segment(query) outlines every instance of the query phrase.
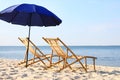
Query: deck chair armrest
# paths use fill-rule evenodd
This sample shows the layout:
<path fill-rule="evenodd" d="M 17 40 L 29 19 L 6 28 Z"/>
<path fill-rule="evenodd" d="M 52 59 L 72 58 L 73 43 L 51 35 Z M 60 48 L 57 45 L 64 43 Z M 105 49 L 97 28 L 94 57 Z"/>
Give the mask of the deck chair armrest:
<path fill-rule="evenodd" d="M 91 56 L 83 56 L 86 58 L 90 58 L 97 59 L 97 57 Z"/>

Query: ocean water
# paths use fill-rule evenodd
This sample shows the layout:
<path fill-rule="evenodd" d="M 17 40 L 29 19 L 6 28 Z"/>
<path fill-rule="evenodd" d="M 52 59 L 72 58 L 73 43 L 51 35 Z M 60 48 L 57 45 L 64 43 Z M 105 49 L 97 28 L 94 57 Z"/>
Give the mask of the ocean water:
<path fill-rule="evenodd" d="M 82 56 L 86 55 L 93 56 L 97 57 L 96 64 L 98 65 L 107 66 L 120 67 L 120 46 L 69 46 L 69 47 L 75 54 L 80 55 L 84 55 Z M 0 46 L 0 58 L 14 59 L 18 59 L 20 60 L 24 58 L 24 56 L 26 49 L 24 46 Z M 47 53 L 51 53 L 51 50 L 49 46 L 39 46 L 39 48 L 43 51 L 41 52 Z M 30 57 L 32 56 L 29 52 L 29 57 Z"/>

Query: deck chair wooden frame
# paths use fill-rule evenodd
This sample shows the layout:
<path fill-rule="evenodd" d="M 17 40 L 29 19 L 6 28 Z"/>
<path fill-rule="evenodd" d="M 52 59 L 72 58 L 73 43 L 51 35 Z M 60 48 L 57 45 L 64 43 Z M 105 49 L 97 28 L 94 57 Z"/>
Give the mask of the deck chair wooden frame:
<path fill-rule="evenodd" d="M 56 53 L 58 55 L 59 59 L 59 61 L 55 63 L 57 64 L 63 61 L 63 67 L 58 70 L 58 72 L 64 69 L 70 67 L 68 68 L 72 69 L 71 65 L 73 65 L 75 63 L 79 62 L 81 66 L 84 70 L 86 73 L 88 68 L 87 67 L 88 63 L 87 65 L 87 58 L 89 58 L 93 59 L 93 65 L 94 71 L 96 71 L 95 66 L 95 59 L 98 59 L 96 57 L 90 56 L 81 56 L 77 55 L 64 43 L 58 38 L 45 38 L 43 37 L 44 40 L 49 44 L 52 49 L 52 54 Z M 66 60 L 68 59 L 74 59 L 76 60 L 70 63 Z M 60 44 L 62 44 L 62 47 L 63 45 L 66 49 L 66 51 L 63 50 Z M 85 63 L 84 64 L 80 61 L 82 60 L 84 59 Z M 62 60 L 60 60 L 61 57 Z"/>
<path fill-rule="evenodd" d="M 33 54 L 33 58 L 28 60 L 28 62 L 29 62 L 27 66 L 28 66 L 35 63 L 40 62 L 42 62 L 44 65 L 47 70 L 47 65 L 48 67 L 47 63 L 50 63 L 49 57 L 50 59 L 51 55 L 52 54 L 46 54 L 46 55 L 33 43 L 30 39 L 29 42 L 29 52 Z M 19 40 L 25 45 L 26 49 L 24 60 L 25 61 L 20 62 L 19 65 L 22 64 L 26 63 L 26 54 L 27 50 L 28 38 L 22 38 L 18 37 Z M 47 62 L 44 62 L 45 59 Z"/>

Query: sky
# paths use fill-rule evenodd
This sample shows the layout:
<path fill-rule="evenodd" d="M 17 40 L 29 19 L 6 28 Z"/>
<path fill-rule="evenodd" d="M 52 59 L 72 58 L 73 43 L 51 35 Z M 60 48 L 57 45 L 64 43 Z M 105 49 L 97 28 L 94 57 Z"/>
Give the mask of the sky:
<path fill-rule="evenodd" d="M 42 6 L 46 8 L 58 16 L 62 21 L 62 22 L 59 26 L 53 27 L 32 27 L 31 30 L 31 40 L 37 45 L 47 45 L 43 39 L 41 38 L 44 37 L 51 37 L 53 38 L 58 37 L 64 42 L 68 45 L 88 46 L 95 45 L 95 46 L 102 45 L 120 45 L 120 0 L 6 0 L 0 0 L 0 11 L 1 11 L 6 8 L 13 5 L 20 4 L 24 3 L 35 4 Z M 23 26 L 11 24 L 4 21 L 0 20 L 0 46 L 19 46 L 23 45 L 18 39 L 18 37 L 27 37 L 28 35 L 28 26 Z"/>

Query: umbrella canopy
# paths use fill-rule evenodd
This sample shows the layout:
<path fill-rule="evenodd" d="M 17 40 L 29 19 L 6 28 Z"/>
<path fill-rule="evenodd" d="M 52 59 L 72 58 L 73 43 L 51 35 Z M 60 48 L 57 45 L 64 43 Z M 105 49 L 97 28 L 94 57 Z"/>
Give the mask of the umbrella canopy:
<path fill-rule="evenodd" d="M 0 12 L 0 19 L 4 20 L 5 21 L 9 22 L 13 24 L 23 25 L 26 26 L 26 25 L 31 26 L 54 26 L 58 25 L 62 22 L 57 16 L 47 9 L 41 6 L 40 6 L 33 4 L 19 4 L 21 5 L 16 5 L 9 7 L 6 9 Z"/>
<path fill-rule="evenodd" d="M 18 5 L 14 5 L 7 8 L 0 12 L 0 19 L 10 23 L 15 24 L 26 26 L 29 26 L 28 42 L 28 45 L 26 55 L 27 55 L 26 60 L 26 66 L 27 68 L 28 56 L 29 46 L 30 32 L 31 26 L 39 26 L 37 27 L 41 26 L 39 27 L 46 26 L 44 27 L 50 26 L 54 26 L 58 25 L 63 21 L 60 19 L 53 13 L 47 9 L 41 6 L 40 6 L 33 4 L 20 4 Z"/>

